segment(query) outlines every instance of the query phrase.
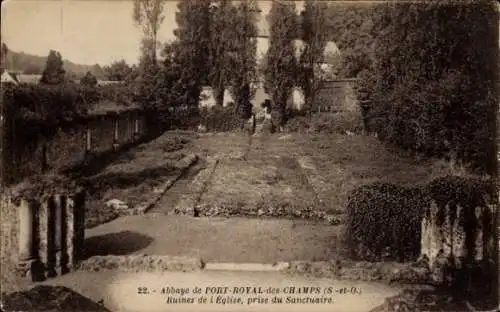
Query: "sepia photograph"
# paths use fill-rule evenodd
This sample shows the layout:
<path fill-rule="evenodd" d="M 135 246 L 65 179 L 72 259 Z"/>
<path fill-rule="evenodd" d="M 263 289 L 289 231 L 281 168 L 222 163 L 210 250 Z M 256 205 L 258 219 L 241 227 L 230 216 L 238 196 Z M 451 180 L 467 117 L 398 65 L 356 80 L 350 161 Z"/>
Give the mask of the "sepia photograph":
<path fill-rule="evenodd" d="M 498 211 L 500 196 L 498 184 L 500 55 L 500 2 L 491 0 L 355 1 L 293 0 L 4 0 L 1 5 L 0 196 L 0 309 L 4 311 L 45 311 L 148 312 L 181 311 L 480 312 L 500 311 Z"/>

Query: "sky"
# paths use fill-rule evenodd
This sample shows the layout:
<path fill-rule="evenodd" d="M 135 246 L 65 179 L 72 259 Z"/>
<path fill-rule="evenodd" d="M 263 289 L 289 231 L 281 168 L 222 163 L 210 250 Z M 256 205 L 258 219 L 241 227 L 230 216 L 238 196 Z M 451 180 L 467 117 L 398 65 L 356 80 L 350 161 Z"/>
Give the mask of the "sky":
<path fill-rule="evenodd" d="M 130 64 L 136 64 L 139 56 L 139 46 L 142 35 L 140 29 L 135 26 L 132 18 L 133 0 L 8 0 L 2 2 L 1 19 L 2 42 L 6 43 L 10 50 L 44 56 L 52 49 L 59 51 L 63 58 L 79 64 L 91 64 L 108 65 L 114 61 L 123 59 Z M 174 39 L 173 31 L 176 27 L 175 16 L 177 0 L 167 1 L 164 11 L 165 19 L 159 31 L 159 40 L 164 43 Z M 269 12 L 271 1 L 261 0 L 258 2 L 264 16 Z M 266 40 L 258 39 L 258 56 L 267 50 L 268 44 Z M 297 12 L 303 7 L 303 1 L 296 1 Z"/>
<path fill-rule="evenodd" d="M 141 30 L 135 26 L 132 17 L 133 1 L 129 0 L 11 0 L 2 2 L 1 19 L 2 41 L 6 43 L 10 50 L 44 56 L 52 49 L 59 51 L 63 58 L 79 64 L 92 64 L 107 65 L 114 61 L 123 59 L 130 64 L 137 63 L 139 55 L 139 46 L 142 35 Z M 176 27 L 175 16 L 177 1 L 168 1 L 165 6 L 165 19 L 159 31 L 159 42 L 167 42 L 174 39 L 173 31 Z M 269 12 L 270 1 L 259 1 L 259 6 L 265 15 Z M 260 39 L 258 51 L 264 51 L 266 43 Z"/>

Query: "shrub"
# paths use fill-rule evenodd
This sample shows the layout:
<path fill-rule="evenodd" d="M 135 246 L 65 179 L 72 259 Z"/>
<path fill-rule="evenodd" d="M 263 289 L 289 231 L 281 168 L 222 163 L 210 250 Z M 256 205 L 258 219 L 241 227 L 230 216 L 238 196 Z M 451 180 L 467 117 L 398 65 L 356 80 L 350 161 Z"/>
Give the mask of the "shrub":
<path fill-rule="evenodd" d="M 347 210 L 346 231 L 345 239 L 350 255 L 355 259 L 370 261 L 390 260 L 405 261 L 418 259 L 420 251 L 420 243 L 421 223 L 423 212 L 429 201 L 422 190 L 417 188 L 411 189 L 398 186 L 391 184 L 378 182 L 362 186 L 351 193 L 348 200 Z"/>
<path fill-rule="evenodd" d="M 224 107 L 214 106 L 214 107 L 202 109 L 200 113 L 200 122 L 206 127 L 208 132 L 223 132 L 236 130 L 241 128 L 243 124 L 247 120 L 241 120 L 238 115 L 233 108 L 229 107 Z"/>
<path fill-rule="evenodd" d="M 297 116 L 290 118 L 285 126 L 285 130 L 289 132 L 311 132 L 334 133 L 338 133 L 345 134 L 347 131 L 355 133 L 360 133 L 363 129 L 362 121 L 359 112 L 355 112 L 343 111 L 345 112 L 327 113 L 318 113 L 314 114 L 310 117 L 301 116 Z"/>
<path fill-rule="evenodd" d="M 378 33 L 374 47 L 374 62 L 370 69 L 363 74 L 362 86 L 371 102 L 366 117 L 380 138 L 387 142 L 409 149 L 440 157 L 451 151 L 456 151 L 460 159 L 474 163 L 477 168 L 488 173 L 496 172 L 495 146 L 494 138 L 497 109 L 496 92 L 498 47 L 497 43 L 498 15 L 493 1 L 430 1 L 422 3 L 406 3 L 388 4 L 379 13 L 379 21 L 375 24 L 383 28 Z"/>

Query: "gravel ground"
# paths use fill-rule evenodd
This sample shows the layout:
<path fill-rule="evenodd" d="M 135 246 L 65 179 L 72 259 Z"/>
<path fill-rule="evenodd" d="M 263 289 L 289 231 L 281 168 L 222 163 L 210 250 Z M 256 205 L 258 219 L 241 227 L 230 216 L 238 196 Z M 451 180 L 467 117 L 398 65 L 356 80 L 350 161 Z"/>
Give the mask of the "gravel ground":
<path fill-rule="evenodd" d="M 237 262 L 251 262 L 272 263 L 276 261 L 307 260 L 312 261 L 324 261 L 337 257 L 339 253 L 339 236 L 342 230 L 340 226 L 333 226 L 326 224 L 303 220 L 263 219 L 227 218 L 196 218 L 185 216 L 172 216 L 151 213 L 143 216 L 130 216 L 121 218 L 86 231 L 86 248 L 88 256 L 103 255 L 123 255 L 138 254 L 180 256 L 198 257 L 204 261 Z"/>

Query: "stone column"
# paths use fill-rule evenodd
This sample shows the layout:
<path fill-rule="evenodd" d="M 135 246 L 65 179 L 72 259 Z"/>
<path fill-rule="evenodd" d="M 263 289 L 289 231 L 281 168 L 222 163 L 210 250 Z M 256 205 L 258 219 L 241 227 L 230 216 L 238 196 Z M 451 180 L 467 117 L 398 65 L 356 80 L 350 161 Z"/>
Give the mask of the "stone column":
<path fill-rule="evenodd" d="M 117 118 L 113 121 L 114 133 L 113 148 L 116 149 L 118 148 L 119 142 L 119 118 Z"/>
<path fill-rule="evenodd" d="M 451 294 L 471 300 L 488 301 L 494 288 L 498 253 L 495 231 L 497 202 L 492 201 L 489 187 L 483 185 L 483 182 L 460 178 L 441 178 L 431 183 L 428 190 L 432 200 L 422 220 L 421 235 L 421 257 L 426 258 L 432 273 L 431 277 L 435 283 L 450 289 Z"/>
<path fill-rule="evenodd" d="M 138 114 L 135 114 L 134 123 L 134 134 L 137 135 L 139 134 L 139 118 Z"/>
<path fill-rule="evenodd" d="M 39 247 L 40 261 L 44 264 L 46 277 L 52 277 L 56 275 L 55 268 L 55 225 L 54 206 L 52 201 L 50 197 L 47 197 L 43 199 L 42 198 L 39 212 L 40 224 L 40 242 Z"/>
<path fill-rule="evenodd" d="M 19 242 L 19 261 L 26 261 L 31 260 L 35 257 L 34 252 L 34 229 L 35 207 L 35 203 L 23 199 L 18 207 L 19 232 L 18 236 Z"/>
<path fill-rule="evenodd" d="M 89 123 L 87 126 L 86 137 L 86 141 L 85 150 L 87 153 L 91 151 L 92 146 L 91 145 L 91 127 Z"/>

